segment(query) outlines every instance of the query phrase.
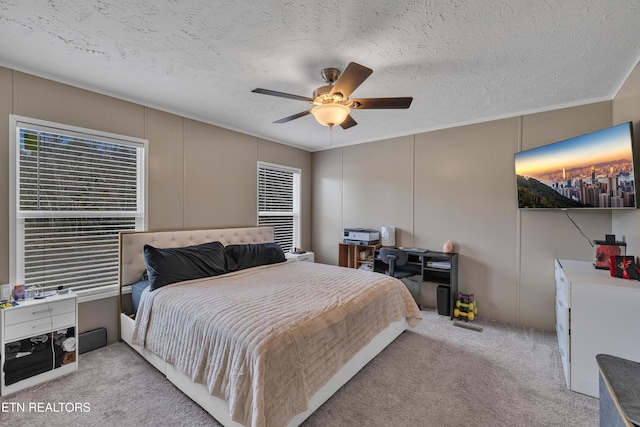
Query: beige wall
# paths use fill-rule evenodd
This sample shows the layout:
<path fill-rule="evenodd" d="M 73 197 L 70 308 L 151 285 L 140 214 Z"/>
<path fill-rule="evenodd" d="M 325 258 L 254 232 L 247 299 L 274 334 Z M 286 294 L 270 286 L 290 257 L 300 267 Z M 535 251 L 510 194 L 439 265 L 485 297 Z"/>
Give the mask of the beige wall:
<path fill-rule="evenodd" d="M 640 65 L 637 65 L 635 69 L 625 83 L 613 101 L 613 124 L 617 124 L 632 121 L 635 141 L 635 167 L 640 168 Z M 627 243 L 627 253 L 640 257 L 640 210 L 632 210 L 634 211 L 613 212 L 613 228 L 612 232 L 619 238 L 623 235 Z M 640 196 L 636 186 L 636 198 Z M 636 199 L 636 203 L 640 202 Z"/>
<path fill-rule="evenodd" d="M 376 142 L 363 151 L 360 145 L 345 147 L 343 153 L 344 160 L 343 177 L 343 227 L 361 227 L 364 221 L 381 225 L 396 226 L 396 241 L 398 246 L 412 246 L 414 237 L 410 231 L 413 224 L 413 137 L 404 137 Z"/>
<path fill-rule="evenodd" d="M 515 178 L 513 174 L 513 154 L 517 148 L 519 124 L 518 118 L 499 121 L 416 135 L 415 174 L 415 245 L 441 251 L 444 242 L 451 240 L 456 243 L 455 250 L 461 254 L 459 265 L 459 284 L 461 291 L 472 293 L 479 302 L 482 315 L 493 318 L 516 320 L 517 306 L 514 265 L 516 261 L 516 255 L 514 250 L 516 225 Z"/>
<path fill-rule="evenodd" d="M 216 227 L 251 226 L 257 223 L 257 194 L 256 183 L 257 161 L 266 161 L 302 169 L 303 198 L 302 203 L 302 247 L 311 248 L 311 154 L 305 151 L 231 131 L 146 107 L 0 67 L 0 113 L 5 119 L 0 121 L 0 167 L 3 172 L 0 176 L 0 283 L 7 283 L 9 278 L 8 205 L 9 176 L 8 171 L 8 115 L 13 114 L 114 133 L 149 139 L 148 216 L 150 230 Z M 107 327 L 109 340 L 114 341 L 117 336 L 117 298 L 82 303 L 79 310 L 80 332 L 102 326 Z"/>
<path fill-rule="evenodd" d="M 0 284 L 8 283 L 9 275 L 9 243 L 8 239 L 9 231 L 9 210 L 8 206 L 9 196 L 9 141 L 8 137 L 9 133 L 9 115 L 12 111 L 13 88 L 12 81 L 12 73 L 10 70 L 0 67 L 0 172 L 0 204 Z"/>
<path fill-rule="evenodd" d="M 459 290 L 476 295 L 481 316 L 553 331 L 555 324 L 553 258 L 591 259 L 593 249 L 562 211 L 520 212 L 517 207 L 513 156 L 515 152 L 611 126 L 611 101 L 589 105 L 419 134 L 411 136 L 313 153 L 313 249 L 321 262 L 337 264 L 337 247 L 343 227 L 369 227 L 377 229 L 385 225 L 396 226 L 398 245 L 414 246 L 440 250 L 446 240 L 453 240 L 460 255 Z M 611 232 L 611 213 L 607 211 L 571 212 L 570 215 L 590 239 L 600 239 Z"/>
<path fill-rule="evenodd" d="M 343 220 L 343 148 L 312 153 L 312 211 L 313 219 L 312 224 L 313 248 L 316 262 L 338 265 L 337 243 L 341 238 L 344 225 Z"/>

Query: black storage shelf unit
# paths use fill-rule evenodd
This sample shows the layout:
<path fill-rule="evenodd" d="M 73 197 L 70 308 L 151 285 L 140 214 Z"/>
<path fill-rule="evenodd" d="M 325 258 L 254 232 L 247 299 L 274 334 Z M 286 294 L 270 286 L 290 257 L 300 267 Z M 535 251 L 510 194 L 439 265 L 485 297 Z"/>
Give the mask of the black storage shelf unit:
<path fill-rule="evenodd" d="M 428 282 L 438 284 L 438 292 L 443 292 L 442 288 L 446 291 L 448 304 L 442 305 L 440 297 L 438 300 L 438 313 L 449 316 L 453 319 L 454 308 L 458 292 L 458 253 L 446 253 L 434 251 L 429 251 L 419 252 L 409 251 L 409 259 L 403 268 L 407 269 L 415 269 L 416 274 L 420 274 L 423 282 Z M 384 273 L 387 267 L 379 258 L 379 249 L 375 249 L 374 271 Z M 438 268 L 437 263 L 449 266 L 449 268 Z"/>

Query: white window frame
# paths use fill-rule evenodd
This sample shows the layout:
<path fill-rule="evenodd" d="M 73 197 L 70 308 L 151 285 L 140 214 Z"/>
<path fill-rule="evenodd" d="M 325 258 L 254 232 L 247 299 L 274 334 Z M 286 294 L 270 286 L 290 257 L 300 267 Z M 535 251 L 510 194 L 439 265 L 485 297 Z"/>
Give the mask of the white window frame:
<path fill-rule="evenodd" d="M 148 223 L 147 203 L 148 195 L 148 140 L 46 121 L 10 114 L 9 119 L 9 173 L 10 177 L 9 198 L 9 246 L 10 284 L 16 284 L 23 283 L 21 275 L 24 271 L 24 267 L 20 265 L 24 246 L 23 240 L 20 234 L 21 227 L 19 223 L 26 218 L 59 217 L 80 218 L 128 216 L 135 217 L 135 229 L 141 231 L 145 230 Z M 20 170 L 20 130 L 24 128 L 30 128 L 60 133 L 66 136 L 75 136 L 88 139 L 138 147 L 142 149 L 142 154 L 138 159 L 137 169 L 143 173 L 138 173 L 138 189 L 136 210 L 125 213 L 114 211 L 71 211 L 70 215 L 59 211 L 21 211 L 19 206 L 20 184 L 19 176 Z M 84 289 L 76 290 L 80 302 L 84 302 L 119 295 L 118 284 L 114 284 Z"/>
<path fill-rule="evenodd" d="M 301 239 L 301 193 L 302 169 L 258 161 L 257 166 L 257 225 L 272 225 L 267 223 L 261 224 L 261 217 L 266 216 L 283 216 L 292 217 L 293 221 L 292 238 L 291 248 L 300 247 Z M 274 171 L 280 171 L 293 174 L 293 209 L 291 212 L 283 211 L 260 211 L 260 169 L 266 169 Z M 285 250 L 291 249 L 286 245 L 282 247 Z M 279 243 L 276 238 L 276 243 Z"/>

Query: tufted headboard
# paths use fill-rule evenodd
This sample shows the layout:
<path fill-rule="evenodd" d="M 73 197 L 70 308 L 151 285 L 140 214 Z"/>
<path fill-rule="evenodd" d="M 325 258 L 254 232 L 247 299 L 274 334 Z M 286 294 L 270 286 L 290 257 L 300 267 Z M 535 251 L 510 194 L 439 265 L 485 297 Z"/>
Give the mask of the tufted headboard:
<path fill-rule="evenodd" d="M 143 251 L 144 244 L 149 244 L 158 248 L 181 247 L 216 241 L 220 241 L 223 245 L 234 244 L 260 243 L 273 242 L 274 238 L 273 227 L 269 226 L 217 229 L 194 230 L 129 232 L 120 233 L 119 274 L 119 280 L 120 288 L 140 280 L 142 272 L 146 269 Z"/>

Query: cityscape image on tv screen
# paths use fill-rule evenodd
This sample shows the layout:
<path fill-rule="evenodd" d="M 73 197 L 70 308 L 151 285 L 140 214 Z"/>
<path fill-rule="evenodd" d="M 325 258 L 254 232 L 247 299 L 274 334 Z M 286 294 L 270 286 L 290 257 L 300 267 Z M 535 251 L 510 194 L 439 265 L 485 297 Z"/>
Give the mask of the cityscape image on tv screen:
<path fill-rule="evenodd" d="M 625 123 L 613 127 L 529 150 L 514 154 L 519 209 L 547 209 L 588 208 L 611 209 L 636 207 L 631 123 Z"/>

